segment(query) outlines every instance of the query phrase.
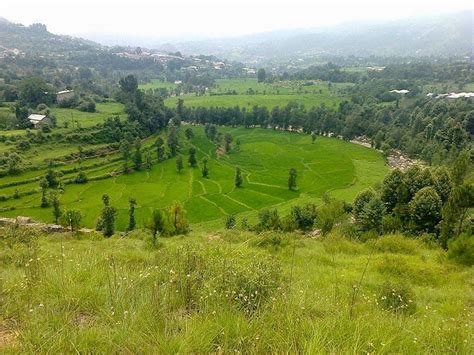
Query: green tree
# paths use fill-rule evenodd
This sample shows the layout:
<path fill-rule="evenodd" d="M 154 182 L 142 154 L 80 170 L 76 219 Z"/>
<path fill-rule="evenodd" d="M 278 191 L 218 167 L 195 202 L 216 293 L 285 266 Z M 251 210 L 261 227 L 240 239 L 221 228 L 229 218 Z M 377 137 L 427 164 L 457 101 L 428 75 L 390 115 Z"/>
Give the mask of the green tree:
<path fill-rule="evenodd" d="M 410 212 L 411 213 L 412 229 L 416 232 L 426 232 L 431 233 L 435 231 L 435 229 L 441 218 L 441 209 L 442 203 L 440 198 L 436 191 L 433 187 L 424 187 L 416 193 L 413 199 L 409 204 Z"/>
<path fill-rule="evenodd" d="M 28 105 L 31 107 L 36 107 L 40 104 L 43 103 L 48 105 L 52 103 L 52 98 L 51 94 L 53 90 L 42 78 L 38 77 L 28 77 L 30 78 L 23 79 L 19 87 L 19 97 L 21 105 Z"/>
<path fill-rule="evenodd" d="M 82 217 L 81 211 L 72 209 L 73 210 L 66 210 L 63 214 L 61 218 L 61 224 L 70 228 L 70 231 L 73 232 L 79 228 Z"/>
<path fill-rule="evenodd" d="M 120 144 L 120 150 L 122 154 L 123 162 L 124 165 L 123 166 L 125 172 L 127 172 L 129 168 L 129 163 L 131 156 L 131 145 L 128 139 L 123 139 Z"/>
<path fill-rule="evenodd" d="M 15 114 L 17 122 L 18 127 L 22 129 L 29 128 L 33 127 L 31 123 L 28 119 L 29 114 L 28 109 L 27 107 L 21 106 L 18 102 L 15 107 Z"/>
<path fill-rule="evenodd" d="M 155 143 L 156 150 L 157 154 L 157 160 L 159 161 L 163 161 L 165 158 L 165 151 L 164 142 L 162 138 L 160 137 L 158 137 Z"/>
<path fill-rule="evenodd" d="M 58 194 L 57 192 L 51 192 L 49 198 L 52 208 L 53 217 L 54 219 L 54 223 L 58 224 L 59 220 L 62 215 L 62 212 L 60 208 L 60 203 L 59 199 Z"/>
<path fill-rule="evenodd" d="M 125 77 L 120 79 L 119 82 L 120 87 L 123 92 L 127 94 L 133 94 L 137 91 L 138 87 L 138 83 L 137 78 L 133 75 L 130 74 Z"/>
<path fill-rule="evenodd" d="M 141 147 L 141 143 L 137 138 L 137 140 L 135 143 L 134 162 L 134 167 L 136 170 L 140 170 L 142 167 L 142 163 L 143 161 Z"/>
<path fill-rule="evenodd" d="M 451 174 L 453 185 L 457 186 L 462 184 L 464 179 L 467 174 L 469 170 L 470 162 L 469 152 L 468 151 L 464 151 L 459 154 L 459 155 L 454 162 L 454 163 L 451 170 Z"/>
<path fill-rule="evenodd" d="M 237 166 L 235 172 L 235 186 L 239 188 L 240 187 L 242 186 L 243 182 L 242 174 L 241 172 L 241 168 Z"/>
<path fill-rule="evenodd" d="M 7 164 L 7 171 L 9 175 L 13 175 L 17 174 L 22 171 L 21 170 L 21 165 L 22 159 L 21 159 L 20 155 L 15 152 L 14 152 L 10 154 L 9 153 Z"/>
<path fill-rule="evenodd" d="M 225 146 L 225 150 L 227 153 L 230 152 L 231 148 L 231 144 L 233 140 L 233 138 L 231 134 L 229 133 L 225 133 L 224 138 Z"/>
<path fill-rule="evenodd" d="M 49 206 L 49 202 L 46 195 L 47 190 L 49 186 L 48 181 L 44 178 L 42 178 L 39 183 L 41 190 L 41 202 L 40 206 L 43 208 L 44 208 Z"/>
<path fill-rule="evenodd" d="M 150 170 L 152 168 L 153 164 L 152 156 L 151 156 L 150 152 L 147 152 L 145 155 L 145 160 L 144 165 L 145 169 Z"/>
<path fill-rule="evenodd" d="M 433 175 L 434 181 L 434 187 L 436 191 L 442 200 L 443 204 L 447 202 L 452 188 L 452 183 L 451 179 L 450 174 L 447 168 L 443 166 L 436 169 Z"/>
<path fill-rule="evenodd" d="M 177 202 L 173 204 L 169 211 L 170 217 L 173 229 L 173 234 L 186 234 L 189 230 L 189 225 L 187 221 L 186 214 L 186 212 L 182 205 L 178 202 Z"/>
<path fill-rule="evenodd" d="M 367 231 L 374 230 L 378 232 L 381 232 L 382 220 L 385 212 L 385 208 L 383 203 L 380 198 L 375 194 L 364 206 L 357 221 L 358 228 L 362 231 Z"/>
<path fill-rule="evenodd" d="M 194 134 L 192 128 L 188 127 L 185 131 L 185 135 L 187 140 L 191 140 L 194 136 Z"/>
<path fill-rule="evenodd" d="M 52 168 L 52 164 L 51 161 L 48 165 L 48 168 L 45 174 L 45 179 L 48 183 L 48 187 L 52 188 L 56 188 L 57 187 L 59 183 L 57 179 L 57 175 Z"/>
<path fill-rule="evenodd" d="M 177 102 L 176 112 L 180 119 L 184 117 L 184 100 L 180 98 L 179 98 Z"/>
<path fill-rule="evenodd" d="M 237 138 L 236 141 L 236 151 L 240 152 L 240 150 L 241 142 L 239 138 Z"/>
<path fill-rule="evenodd" d="M 288 185 L 289 190 L 296 190 L 297 186 L 297 172 L 295 168 L 292 168 L 289 170 Z"/>
<path fill-rule="evenodd" d="M 130 198 L 129 201 L 129 220 L 127 230 L 130 231 L 134 230 L 136 225 L 135 214 L 136 203 L 136 199 L 134 198 Z"/>
<path fill-rule="evenodd" d="M 403 174 L 399 168 L 393 170 L 388 174 L 386 176 L 383 181 L 381 189 L 381 199 L 385 206 L 386 210 L 390 213 L 396 206 L 399 201 L 399 194 L 401 185 L 404 183 L 404 179 Z"/>
<path fill-rule="evenodd" d="M 173 124 L 170 128 L 167 140 L 167 143 L 170 150 L 171 156 L 175 156 L 177 153 L 179 149 L 179 144 L 178 133 L 177 129 Z"/>
<path fill-rule="evenodd" d="M 441 244 L 446 247 L 449 239 L 457 238 L 463 232 L 466 219 L 468 215 L 469 209 L 474 208 L 474 185 L 465 183 L 454 188 L 449 196 L 448 201 L 442 210 L 441 235 Z"/>
<path fill-rule="evenodd" d="M 264 82 L 266 78 L 266 72 L 264 68 L 260 68 L 259 70 L 258 68 L 257 75 L 257 79 L 259 83 Z"/>
<path fill-rule="evenodd" d="M 201 168 L 202 177 L 207 178 L 209 177 L 209 173 L 207 164 L 208 162 L 208 161 L 205 157 L 202 161 L 202 170 Z"/>
<path fill-rule="evenodd" d="M 178 173 L 181 173 L 183 169 L 183 160 L 181 156 L 178 156 L 176 159 L 176 169 Z"/>
<path fill-rule="evenodd" d="M 152 236 L 152 240 L 153 246 L 156 246 L 156 238 L 158 233 L 163 233 L 165 229 L 165 219 L 161 210 L 155 209 L 152 212 L 152 213 L 151 217 L 148 223 L 148 228 L 150 229 Z"/>
<path fill-rule="evenodd" d="M 192 147 L 190 148 L 189 149 L 189 156 L 188 160 L 189 166 L 194 168 L 195 167 L 197 166 L 196 151 L 197 150 L 193 147 Z"/>
<path fill-rule="evenodd" d="M 362 219 L 362 214 L 365 207 L 368 202 L 375 198 L 376 194 L 375 193 L 372 189 L 366 189 L 358 193 L 354 201 L 353 212 L 354 218 L 356 222 L 357 223 L 359 222 L 358 221 Z"/>
<path fill-rule="evenodd" d="M 104 236 L 109 237 L 113 235 L 115 230 L 115 220 L 117 212 L 115 208 L 110 206 L 110 197 L 105 193 L 102 197 L 102 199 L 104 206 L 101 213 L 100 222 L 100 226 Z"/>

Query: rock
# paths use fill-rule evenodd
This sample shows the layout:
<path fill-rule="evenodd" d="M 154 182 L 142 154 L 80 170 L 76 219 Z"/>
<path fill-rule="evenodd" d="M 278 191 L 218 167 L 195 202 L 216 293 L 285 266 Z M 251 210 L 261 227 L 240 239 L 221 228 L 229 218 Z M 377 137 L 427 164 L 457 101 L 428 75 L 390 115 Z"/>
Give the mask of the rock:
<path fill-rule="evenodd" d="M 31 218 L 23 216 L 17 216 L 16 219 L 16 223 L 21 224 L 28 224 L 33 222 Z"/>
<path fill-rule="evenodd" d="M 59 233 L 67 231 L 63 226 L 54 224 L 47 224 L 40 227 L 41 230 L 47 233 Z"/>
<path fill-rule="evenodd" d="M 316 229 L 314 230 L 310 232 L 309 231 L 309 236 L 313 238 L 320 237 L 321 235 L 321 229 Z"/>
<path fill-rule="evenodd" d="M 14 224 L 16 223 L 16 220 L 12 218 L 2 217 L 0 217 L 0 226 L 4 226 Z"/>

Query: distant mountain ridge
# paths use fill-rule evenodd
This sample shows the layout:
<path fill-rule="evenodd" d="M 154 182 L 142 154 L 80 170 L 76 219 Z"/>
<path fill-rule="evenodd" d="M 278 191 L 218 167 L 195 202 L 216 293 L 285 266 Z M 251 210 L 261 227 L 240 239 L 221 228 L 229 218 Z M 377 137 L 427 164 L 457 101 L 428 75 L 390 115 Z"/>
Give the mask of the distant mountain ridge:
<path fill-rule="evenodd" d="M 179 43 L 172 45 L 175 49 L 187 54 L 204 53 L 241 61 L 261 61 L 270 60 L 276 57 L 289 59 L 301 56 L 326 55 L 357 56 L 456 56 L 471 55 L 473 50 L 474 27 L 473 22 L 473 11 L 464 11 L 458 13 L 436 16 L 412 18 L 377 24 L 355 23 L 304 31 L 306 33 L 294 34 L 289 31 L 271 32 L 267 34 L 262 34 L 226 39 Z"/>
<path fill-rule="evenodd" d="M 80 51 L 94 49 L 98 49 L 102 46 L 94 42 L 80 38 L 62 35 L 58 35 L 50 33 L 45 25 L 39 23 L 28 26 L 13 23 L 0 16 L 0 46 L 7 49 L 16 49 L 24 52 L 41 54 L 42 53 L 62 53 L 70 51 Z"/>

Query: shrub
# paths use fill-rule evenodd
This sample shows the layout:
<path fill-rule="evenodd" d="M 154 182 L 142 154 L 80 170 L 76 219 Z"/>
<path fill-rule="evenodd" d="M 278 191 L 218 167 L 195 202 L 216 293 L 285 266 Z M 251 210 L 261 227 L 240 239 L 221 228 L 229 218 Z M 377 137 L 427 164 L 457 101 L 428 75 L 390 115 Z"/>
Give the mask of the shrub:
<path fill-rule="evenodd" d="M 87 99 L 83 101 L 82 101 L 77 108 L 79 110 L 85 112 L 95 112 L 96 110 L 96 106 L 95 102 L 91 99 Z"/>
<path fill-rule="evenodd" d="M 453 239 L 448 242 L 448 257 L 458 263 L 463 265 L 470 266 L 474 265 L 474 237 L 471 235 L 461 235 L 459 238 Z"/>
<path fill-rule="evenodd" d="M 74 183 L 78 184 L 82 184 L 87 183 L 88 179 L 86 175 L 83 171 L 82 171 L 78 173 L 78 174 L 74 179 Z"/>
<path fill-rule="evenodd" d="M 253 240 L 251 244 L 254 246 L 272 249 L 277 250 L 289 244 L 289 239 L 284 237 L 282 234 L 278 233 L 270 232 L 268 234 L 268 232 L 261 235 L 260 238 Z"/>
<path fill-rule="evenodd" d="M 260 211 L 258 216 L 259 220 L 258 224 L 255 226 L 255 230 L 261 232 L 261 231 L 270 230 L 277 230 L 281 228 L 281 225 L 279 215 L 277 210 L 275 209 L 271 210 L 267 209 L 264 209 Z"/>
<path fill-rule="evenodd" d="M 225 222 L 225 228 L 228 229 L 234 229 L 236 225 L 236 219 L 235 215 L 231 214 L 227 216 L 226 215 Z"/>
<path fill-rule="evenodd" d="M 345 214 L 345 210 L 344 203 L 340 201 L 334 200 L 329 199 L 325 204 L 318 208 L 317 213 L 318 217 L 316 223 L 317 227 L 321 229 L 322 234 L 325 235 L 331 231 L 337 223 L 341 222 L 344 218 Z"/>
<path fill-rule="evenodd" d="M 414 294 L 408 286 L 401 284 L 394 284 L 389 282 L 384 284 L 381 288 L 379 295 L 379 303 L 383 309 L 396 313 L 413 314 L 416 310 L 416 304 L 414 300 Z"/>

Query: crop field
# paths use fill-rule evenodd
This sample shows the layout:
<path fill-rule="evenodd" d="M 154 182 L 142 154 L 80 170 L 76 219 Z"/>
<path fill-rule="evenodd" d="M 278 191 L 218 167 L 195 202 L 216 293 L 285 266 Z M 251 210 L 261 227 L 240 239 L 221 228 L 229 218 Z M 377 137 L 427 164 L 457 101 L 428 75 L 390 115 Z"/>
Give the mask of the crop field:
<path fill-rule="evenodd" d="M 152 79 L 150 82 L 142 84 L 139 85 L 139 89 L 146 91 L 151 89 L 152 90 L 161 88 L 172 89 L 176 87 L 177 85 L 173 83 L 159 80 L 160 79 Z"/>
<path fill-rule="evenodd" d="M 293 204 L 312 201 L 317 202 L 325 192 L 330 192 L 339 198 L 351 200 L 358 191 L 381 180 L 388 170 L 379 152 L 333 138 L 319 137 L 313 145 L 310 136 L 294 132 L 285 132 L 262 129 L 226 128 L 219 129 L 221 133 L 228 132 L 241 141 L 240 151 L 234 146 L 230 154 L 222 155 L 216 153 L 216 147 L 205 135 L 202 126 L 192 126 L 196 136 L 188 143 L 181 128 L 181 153 L 186 163 L 189 146 L 195 146 L 199 163 L 205 156 L 209 161 L 209 179 L 202 178 L 200 168 L 186 167 L 179 175 L 176 170 L 175 157 L 153 165 L 152 170 L 144 170 L 81 184 L 67 184 L 61 199 L 62 207 L 79 209 L 83 214 L 83 225 L 93 227 L 102 207 L 101 194 L 109 194 L 113 205 L 119 209 L 118 230 L 126 229 L 128 200 L 132 196 L 137 200 L 137 220 L 139 225 L 144 225 L 153 208 L 166 208 L 178 200 L 183 203 L 194 229 L 206 229 L 221 225 L 225 215 L 234 214 L 252 220 L 260 209 L 274 206 L 281 211 L 288 210 Z M 1 212 L 5 216 L 27 215 L 46 222 L 51 222 L 51 209 L 39 207 L 41 195 L 37 192 L 17 199 L 10 199 L 0 202 L 0 208 L 15 207 L 15 210 Z M 81 163 L 88 178 L 121 170 L 120 155 L 113 154 L 106 157 L 98 157 Z M 16 186 L 5 186 L 13 177 L 0 178 L 0 194 L 11 195 L 17 188 L 20 192 L 38 188 L 37 180 Z M 289 191 L 287 186 L 288 170 L 293 167 L 298 171 L 298 191 Z M 234 188 L 235 166 L 241 166 L 245 182 L 242 188 Z M 31 172 L 15 177 L 16 182 L 44 174 L 44 170 Z M 144 149 L 150 149 L 156 136 L 143 143 Z M 72 178 L 77 173 L 69 172 L 62 179 Z M 77 167 L 79 163 L 72 163 L 67 169 Z"/>
<path fill-rule="evenodd" d="M 108 102 L 104 103 L 96 103 L 96 112 L 91 113 L 87 112 L 83 112 L 76 109 L 58 108 L 54 108 L 53 112 L 56 117 L 58 127 L 68 127 L 72 128 L 77 127 L 90 127 L 103 122 L 108 117 L 118 115 L 124 116 L 124 107 L 122 104 L 115 102 Z"/>
<path fill-rule="evenodd" d="M 335 84 L 328 84 L 327 82 L 313 81 L 284 81 L 273 83 L 258 83 L 256 79 L 244 78 L 242 79 L 222 79 L 216 80 L 216 85 L 208 91 L 206 95 L 198 96 L 194 94 L 181 95 L 179 98 L 183 99 L 186 106 L 219 107 L 232 107 L 237 106 L 250 108 L 256 105 L 264 106 L 270 109 L 276 106 L 284 106 L 291 102 L 295 102 L 303 105 L 308 108 L 324 104 L 328 107 L 336 107 L 345 98 L 344 93 L 344 89 L 351 85 L 347 83 Z M 179 97 L 170 97 L 164 101 L 169 106 L 175 106 Z M 231 95 L 227 93 L 234 93 Z"/>

